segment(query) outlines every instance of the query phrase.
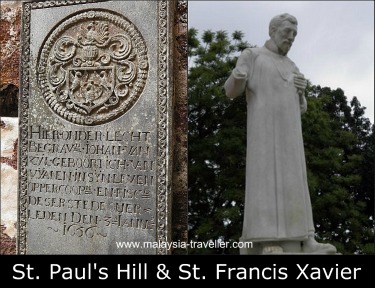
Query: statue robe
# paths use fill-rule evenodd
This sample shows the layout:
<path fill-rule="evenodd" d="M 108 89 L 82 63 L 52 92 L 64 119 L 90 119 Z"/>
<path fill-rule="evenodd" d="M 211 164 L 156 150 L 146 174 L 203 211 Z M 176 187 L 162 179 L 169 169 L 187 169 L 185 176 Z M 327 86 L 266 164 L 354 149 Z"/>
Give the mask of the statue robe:
<path fill-rule="evenodd" d="M 264 47 L 260 48 L 249 48 L 243 51 L 238 60 L 235 68 L 226 82 L 224 87 L 228 97 L 234 98 L 246 91 L 247 109 L 247 145 L 246 168 L 246 189 L 243 228 L 241 240 L 258 242 L 265 241 L 303 240 L 314 233 L 311 202 L 307 182 L 306 169 L 301 122 L 301 113 L 306 111 L 306 100 L 304 96 L 300 97 L 294 85 L 293 73 L 299 72 L 298 68 L 288 57 L 277 54 Z"/>

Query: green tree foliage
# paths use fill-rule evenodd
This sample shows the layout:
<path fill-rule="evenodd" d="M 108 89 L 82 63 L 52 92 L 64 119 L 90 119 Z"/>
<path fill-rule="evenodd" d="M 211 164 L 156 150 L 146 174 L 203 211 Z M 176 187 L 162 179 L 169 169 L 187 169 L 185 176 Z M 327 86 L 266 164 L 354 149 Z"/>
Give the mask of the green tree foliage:
<path fill-rule="evenodd" d="M 230 38 L 225 31 L 204 31 L 199 41 L 197 29 L 191 28 L 188 33 L 189 57 L 188 91 L 189 101 L 189 240 L 205 242 L 219 240 L 230 242 L 238 241 L 242 231 L 243 209 L 245 186 L 246 144 L 246 100 L 242 95 L 231 101 L 226 97 L 222 87 L 235 65 L 239 52 L 251 45 L 243 40 L 243 32 L 235 31 Z M 309 186 L 312 201 L 317 240 L 334 243 L 341 253 L 374 253 L 373 238 L 374 192 L 374 127 L 364 115 L 364 109 L 355 96 L 349 104 L 343 90 L 309 85 L 306 91 L 308 103 L 308 112 L 303 115 L 302 121 Z M 237 254 L 239 249 L 215 248 L 191 248 L 188 253 L 217 254 Z"/>
<path fill-rule="evenodd" d="M 364 117 L 364 110 L 355 96 L 349 104 L 343 90 L 339 88 L 334 91 L 327 87 L 311 86 L 307 88 L 308 113 L 304 114 L 302 119 L 309 187 L 313 206 L 313 213 L 318 239 L 331 242 L 343 253 L 374 253 L 373 239 L 374 235 L 372 216 L 374 211 L 373 207 L 373 176 L 369 177 L 369 172 L 374 173 L 374 164 L 370 161 L 370 157 L 374 158 L 373 143 L 373 133 L 371 133 L 371 124 L 368 119 Z"/>

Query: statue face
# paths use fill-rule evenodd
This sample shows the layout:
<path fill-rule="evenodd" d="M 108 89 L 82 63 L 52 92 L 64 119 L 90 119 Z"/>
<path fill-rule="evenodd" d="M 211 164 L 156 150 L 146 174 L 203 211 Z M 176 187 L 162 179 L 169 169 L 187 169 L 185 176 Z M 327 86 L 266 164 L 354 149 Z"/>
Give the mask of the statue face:
<path fill-rule="evenodd" d="M 280 26 L 276 29 L 272 35 L 271 39 L 273 40 L 278 48 L 279 52 L 279 54 L 284 55 L 286 55 L 290 49 L 295 38 L 297 34 L 297 26 L 293 24 L 288 21 L 283 21 Z"/>

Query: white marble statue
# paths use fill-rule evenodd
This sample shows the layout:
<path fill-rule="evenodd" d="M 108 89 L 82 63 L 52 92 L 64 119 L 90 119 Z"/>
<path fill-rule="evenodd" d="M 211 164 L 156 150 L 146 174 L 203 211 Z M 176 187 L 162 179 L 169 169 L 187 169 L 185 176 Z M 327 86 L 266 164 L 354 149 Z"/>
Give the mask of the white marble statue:
<path fill-rule="evenodd" d="M 307 104 L 304 93 L 307 81 L 296 65 L 286 56 L 297 34 L 297 20 L 293 15 L 283 14 L 275 17 L 271 20 L 269 28 L 270 39 L 260 48 L 249 48 L 243 51 L 238 60 L 236 66 L 224 86 L 227 96 L 231 98 L 237 97 L 246 91 L 247 107 L 247 133 L 246 188 L 244 217 L 241 241 L 250 241 L 256 244 L 253 249 L 241 250 L 240 254 L 295 253 L 336 253 L 336 248 L 329 244 L 318 243 L 314 237 L 314 229 L 310 197 L 307 183 L 306 168 L 301 123 L 301 114 L 307 110 Z"/>

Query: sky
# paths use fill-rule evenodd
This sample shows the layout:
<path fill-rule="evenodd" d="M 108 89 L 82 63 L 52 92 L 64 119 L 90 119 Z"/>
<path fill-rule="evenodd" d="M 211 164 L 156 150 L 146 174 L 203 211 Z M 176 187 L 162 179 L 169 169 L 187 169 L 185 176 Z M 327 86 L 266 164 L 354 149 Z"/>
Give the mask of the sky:
<path fill-rule="evenodd" d="M 354 96 L 358 98 L 362 106 L 366 107 L 365 116 L 374 124 L 374 1 L 369 1 L 188 1 L 188 28 L 194 27 L 201 33 L 206 30 L 216 31 L 225 30 L 230 35 L 237 30 L 242 31 L 245 35 L 244 40 L 253 45 L 262 46 L 269 37 L 268 32 L 269 22 L 273 16 L 284 13 L 290 13 L 298 19 L 298 34 L 288 55 L 291 60 L 296 63 L 300 70 L 313 85 L 327 86 L 333 89 L 341 88 L 345 93 L 349 102 Z"/>

